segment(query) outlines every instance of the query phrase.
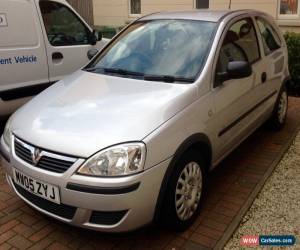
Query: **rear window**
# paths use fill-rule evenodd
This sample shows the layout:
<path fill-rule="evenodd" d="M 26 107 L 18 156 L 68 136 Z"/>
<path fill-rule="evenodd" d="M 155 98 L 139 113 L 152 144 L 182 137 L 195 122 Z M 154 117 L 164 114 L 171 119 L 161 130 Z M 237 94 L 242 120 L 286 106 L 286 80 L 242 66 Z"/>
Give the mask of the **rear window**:
<path fill-rule="evenodd" d="M 263 44 L 265 54 L 267 55 L 280 48 L 281 46 L 281 41 L 279 36 L 273 27 L 269 22 L 264 19 L 260 17 L 258 17 L 256 18 L 260 33 L 261 33 Z"/>

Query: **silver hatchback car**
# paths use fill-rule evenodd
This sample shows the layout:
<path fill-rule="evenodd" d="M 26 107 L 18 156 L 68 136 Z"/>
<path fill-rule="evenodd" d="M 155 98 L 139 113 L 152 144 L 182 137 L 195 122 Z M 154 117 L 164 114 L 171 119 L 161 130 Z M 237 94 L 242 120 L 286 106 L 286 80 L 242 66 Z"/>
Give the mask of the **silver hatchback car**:
<path fill-rule="evenodd" d="M 184 230 L 194 221 L 198 214 L 207 180 L 207 173 L 265 121 L 269 120 L 275 128 L 280 129 L 285 123 L 288 100 L 285 85 L 289 78 L 287 48 L 283 37 L 271 17 L 263 13 L 249 10 L 235 11 L 197 11 L 157 13 L 143 17 L 129 25 L 119 34 L 84 68 L 52 86 L 17 111 L 8 121 L 1 141 L 2 163 L 7 175 L 7 180 L 19 197 L 39 211 L 64 222 L 85 228 L 109 232 L 119 232 L 132 230 L 154 221 L 162 221 L 174 230 Z"/>

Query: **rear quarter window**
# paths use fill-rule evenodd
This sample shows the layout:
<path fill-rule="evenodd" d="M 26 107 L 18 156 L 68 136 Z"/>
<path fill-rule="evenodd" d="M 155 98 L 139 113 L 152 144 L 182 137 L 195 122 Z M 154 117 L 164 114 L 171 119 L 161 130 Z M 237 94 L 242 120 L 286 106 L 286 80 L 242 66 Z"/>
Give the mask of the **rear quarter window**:
<path fill-rule="evenodd" d="M 277 32 L 274 28 L 266 19 L 259 17 L 256 18 L 256 19 L 262 39 L 264 50 L 265 54 L 268 55 L 275 51 L 281 47 L 281 40 Z"/>

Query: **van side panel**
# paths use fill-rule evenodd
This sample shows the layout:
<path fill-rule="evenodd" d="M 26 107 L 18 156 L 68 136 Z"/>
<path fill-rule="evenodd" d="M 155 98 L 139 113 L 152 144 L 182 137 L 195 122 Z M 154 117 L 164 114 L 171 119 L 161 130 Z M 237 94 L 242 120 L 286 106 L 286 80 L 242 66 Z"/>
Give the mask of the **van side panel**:
<path fill-rule="evenodd" d="M 13 89 L 17 93 L 19 88 L 29 87 L 33 85 L 49 83 L 48 66 L 45 46 L 37 13 L 34 2 L 33 0 L 0 0 L 0 17 L 5 20 L 5 25 L 0 23 L 0 98 L 0 115 L 4 112 L 3 108 L 3 104 L 6 101 L 15 101 L 13 93 L 10 92 L 10 98 L 5 98 L 7 91 Z M 19 99 L 18 96 L 16 93 L 16 98 Z M 28 94 L 30 97 L 30 90 Z M 15 100 L 18 102 L 21 100 Z"/>

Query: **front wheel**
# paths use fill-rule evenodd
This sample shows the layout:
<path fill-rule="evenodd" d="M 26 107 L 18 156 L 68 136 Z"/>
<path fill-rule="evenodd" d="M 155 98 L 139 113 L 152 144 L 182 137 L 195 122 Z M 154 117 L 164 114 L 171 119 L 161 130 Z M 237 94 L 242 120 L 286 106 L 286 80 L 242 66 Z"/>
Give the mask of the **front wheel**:
<path fill-rule="evenodd" d="M 163 218 L 168 227 L 176 231 L 182 231 L 188 228 L 195 220 L 199 211 L 205 185 L 205 174 L 206 170 L 205 166 L 205 162 L 199 152 L 193 151 L 188 151 L 176 165 L 167 188 L 163 209 Z"/>
<path fill-rule="evenodd" d="M 288 96 L 287 91 L 285 85 L 281 90 L 278 97 L 277 101 L 274 108 L 273 114 L 270 120 L 270 122 L 273 128 L 279 130 L 283 128 L 285 124 L 287 115 L 288 107 Z"/>

